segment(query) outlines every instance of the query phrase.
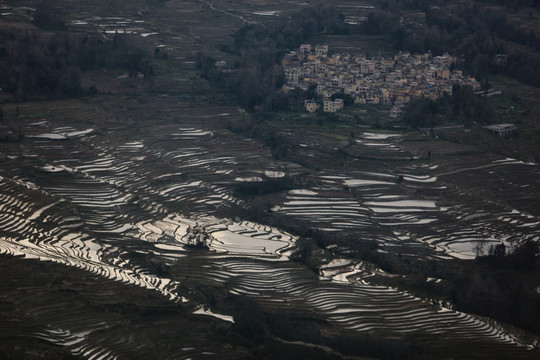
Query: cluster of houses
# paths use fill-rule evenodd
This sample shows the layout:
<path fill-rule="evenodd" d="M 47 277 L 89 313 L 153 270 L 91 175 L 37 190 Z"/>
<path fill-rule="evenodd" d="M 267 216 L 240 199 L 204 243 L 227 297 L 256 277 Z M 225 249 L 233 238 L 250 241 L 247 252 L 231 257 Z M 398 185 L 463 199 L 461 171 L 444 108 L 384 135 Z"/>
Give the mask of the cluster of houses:
<path fill-rule="evenodd" d="M 407 52 L 401 52 L 392 58 L 378 58 L 368 59 L 362 54 L 354 55 L 337 53 L 329 56 L 328 45 L 313 45 L 305 44 L 298 49 L 284 56 L 282 63 L 286 80 L 283 90 L 287 92 L 297 87 L 307 90 L 310 86 L 315 85 L 317 93 L 323 97 L 323 111 L 334 112 L 343 108 L 343 99 L 330 100 L 331 95 L 342 93 L 350 95 L 356 103 L 389 104 L 393 105 L 389 116 L 398 117 L 401 113 L 401 108 L 414 97 L 424 97 L 432 99 L 437 99 L 445 93 L 451 94 L 453 85 L 471 86 L 475 90 L 479 90 L 480 86 L 479 82 L 473 78 L 466 76 L 459 70 L 449 70 L 454 59 L 450 55 L 434 56 L 430 53 L 413 55 Z M 321 107 L 313 100 L 306 100 L 305 105 L 306 110 L 312 112 Z"/>

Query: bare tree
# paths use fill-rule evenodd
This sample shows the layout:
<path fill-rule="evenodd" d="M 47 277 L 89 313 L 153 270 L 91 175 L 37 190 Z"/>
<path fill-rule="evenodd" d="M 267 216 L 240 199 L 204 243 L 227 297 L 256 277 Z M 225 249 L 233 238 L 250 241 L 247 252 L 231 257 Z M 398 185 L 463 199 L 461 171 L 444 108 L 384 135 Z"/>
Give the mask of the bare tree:
<path fill-rule="evenodd" d="M 477 258 L 484 255 L 485 243 L 483 239 L 482 240 L 478 240 L 473 243 L 474 244 L 473 248 L 476 258 Z"/>

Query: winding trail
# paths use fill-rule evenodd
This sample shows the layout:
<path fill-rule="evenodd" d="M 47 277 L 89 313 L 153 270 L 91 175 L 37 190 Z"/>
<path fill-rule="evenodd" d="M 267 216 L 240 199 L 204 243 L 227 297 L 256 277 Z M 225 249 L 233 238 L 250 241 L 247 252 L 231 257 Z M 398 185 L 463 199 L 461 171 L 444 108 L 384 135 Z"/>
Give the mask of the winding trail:
<path fill-rule="evenodd" d="M 234 14 L 224 10 L 218 9 L 214 6 L 214 4 L 208 1 L 204 0 L 197 0 L 201 3 L 203 3 L 207 5 L 214 11 L 219 12 L 238 19 L 244 23 L 247 24 L 251 23 L 250 22 L 242 17 L 242 16 Z"/>

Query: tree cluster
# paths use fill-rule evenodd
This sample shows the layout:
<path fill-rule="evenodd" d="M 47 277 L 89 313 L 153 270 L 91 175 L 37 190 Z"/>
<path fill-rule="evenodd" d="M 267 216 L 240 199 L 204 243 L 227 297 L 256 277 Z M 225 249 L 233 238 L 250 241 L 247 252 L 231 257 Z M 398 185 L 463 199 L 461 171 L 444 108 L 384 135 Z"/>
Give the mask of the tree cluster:
<path fill-rule="evenodd" d="M 246 198 L 252 198 L 257 196 L 261 196 L 269 194 L 283 192 L 292 189 L 294 183 L 294 179 L 287 177 L 280 178 L 274 179 L 269 179 L 262 181 L 254 181 L 242 182 L 235 184 L 234 188 L 236 193 L 241 197 Z"/>
<path fill-rule="evenodd" d="M 471 312 L 490 317 L 513 324 L 519 327 L 540 334 L 540 296 L 535 289 L 536 281 L 530 282 L 531 279 L 535 280 L 540 266 L 538 258 L 540 251 L 538 243 L 531 241 L 526 241 L 512 252 L 508 252 L 505 245 L 501 243 L 491 248 L 488 255 L 476 258 L 476 262 L 481 265 L 487 265 L 482 272 L 478 271 L 459 277 L 456 281 L 454 300 L 457 307 L 461 310 Z M 521 281 L 516 281 L 517 277 Z"/>
<path fill-rule="evenodd" d="M 478 255 L 475 261 L 461 260 L 435 261 L 417 261 L 412 258 L 394 254 L 382 254 L 389 266 L 385 270 L 390 272 L 404 274 L 403 279 L 410 279 L 405 288 L 414 290 L 426 297 L 447 299 L 457 310 L 476 314 L 511 324 L 525 330 L 540 334 L 540 295 L 537 290 L 540 267 L 540 250 L 538 242 L 527 240 L 510 252 L 502 242 L 489 248 L 486 255 Z M 444 279 L 439 284 L 425 281 L 429 277 Z M 386 261 L 379 261 L 375 262 L 380 265 Z"/>
<path fill-rule="evenodd" d="M 493 111 L 487 102 L 486 98 L 479 95 L 475 95 L 470 87 L 466 87 L 454 86 L 453 93 L 444 96 L 436 100 L 433 100 L 425 98 L 415 99 L 408 103 L 403 112 L 403 120 L 408 124 L 414 128 L 430 128 L 442 123 L 453 122 L 462 123 L 467 126 L 471 126 L 473 122 L 489 122 L 492 115 Z"/>
<path fill-rule="evenodd" d="M 540 7 L 540 3 L 536 0 L 476 0 L 479 2 L 487 4 L 500 5 L 506 6 L 508 8 L 515 10 L 525 8 L 531 8 Z"/>
<path fill-rule="evenodd" d="M 285 79 L 279 63 L 283 55 L 290 49 L 297 48 L 301 43 L 318 34 L 345 34 L 349 32 L 349 27 L 344 22 L 344 17 L 335 6 L 325 6 L 323 7 L 309 7 L 292 16 L 287 22 L 267 24 L 249 24 L 242 27 L 233 34 L 233 44 L 222 45 L 222 50 L 235 56 L 234 70 L 225 74 L 216 68 L 214 59 L 206 54 L 202 53 L 197 56 L 197 68 L 202 72 L 202 76 L 236 95 L 241 106 L 250 110 L 257 108 L 263 111 L 274 112 L 287 110 L 289 103 L 287 97 L 278 92 Z"/>
<path fill-rule="evenodd" d="M 436 55 L 448 52 L 456 56 L 460 67 L 478 79 L 482 79 L 491 73 L 500 73 L 535 86 L 540 86 L 540 62 L 533 52 L 540 51 L 540 40 L 533 30 L 527 30 L 508 18 L 507 13 L 512 4 L 505 4 L 503 10 L 483 5 L 475 2 L 463 3 L 449 11 L 441 1 L 421 1 L 394 0 L 385 2 L 381 8 L 370 13 L 367 20 L 358 28 L 361 34 L 386 35 L 396 49 L 419 53 L 431 51 Z M 403 15 L 412 10 L 425 12 L 425 24 L 403 21 Z M 495 62 L 493 57 L 498 54 L 507 55 L 507 61 L 500 63 Z M 519 1 L 520 6 L 530 5 L 528 1 Z M 524 46 L 526 50 L 521 50 L 510 43 Z"/>
<path fill-rule="evenodd" d="M 57 32 L 50 35 L 32 32 L 19 32 L 14 30 L 0 29 L 0 81 L 3 91 L 14 95 L 19 99 L 23 99 L 33 96 L 78 96 L 89 89 L 82 89 L 80 79 L 81 73 L 98 68 L 118 68 L 125 69 L 131 76 L 135 76 L 139 73 L 149 76 L 153 75 L 153 70 L 147 53 L 131 41 L 130 36 L 117 34 L 112 41 L 106 41 L 99 37 L 72 35 L 65 32 Z"/>
<path fill-rule="evenodd" d="M 34 24 L 39 27 L 43 29 L 50 30 L 65 30 L 66 28 L 65 22 L 63 16 L 56 11 L 52 6 L 45 1 L 42 1 L 37 7 L 35 11 L 34 18 Z"/>
<path fill-rule="evenodd" d="M 525 242 L 511 252 L 507 251 L 506 246 L 502 243 L 490 247 L 486 256 L 481 255 L 477 256 L 477 261 L 488 263 L 495 267 L 502 268 L 508 268 L 516 270 L 523 270 L 527 271 L 534 270 L 538 267 L 536 256 L 540 254 L 540 244 L 530 240 Z"/>

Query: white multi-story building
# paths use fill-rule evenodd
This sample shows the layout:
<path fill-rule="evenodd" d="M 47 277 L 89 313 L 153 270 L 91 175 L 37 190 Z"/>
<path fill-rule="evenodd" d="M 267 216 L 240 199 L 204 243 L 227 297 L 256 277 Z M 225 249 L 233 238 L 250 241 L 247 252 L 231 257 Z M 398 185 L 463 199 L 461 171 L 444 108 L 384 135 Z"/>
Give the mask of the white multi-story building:
<path fill-rule="evenodd" d="M 300 68 L 294 67 L 286 67 L 285 70 L 285 76 L 287 83 L 298 83 L 300 74 Z"/>
<path fill-rule="evenodd" d="M 344 107 L 344 100 L 342 99 L 336 99 L 334 100 L 324 100 L 324 104 L 323 111 L 326 112 L 336 112 Z"/>

